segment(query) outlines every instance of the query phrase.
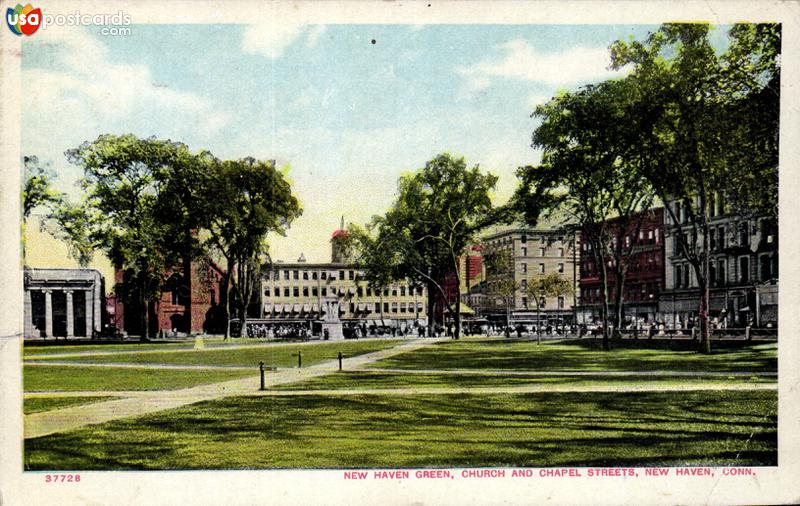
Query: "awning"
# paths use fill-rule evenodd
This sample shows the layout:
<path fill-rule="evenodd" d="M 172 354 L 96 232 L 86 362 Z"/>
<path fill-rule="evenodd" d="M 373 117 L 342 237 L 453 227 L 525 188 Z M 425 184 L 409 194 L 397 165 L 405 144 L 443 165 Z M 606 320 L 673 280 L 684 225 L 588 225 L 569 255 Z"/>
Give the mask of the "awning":
<path fill-rule="evenodd" d="M 283 310 L 283 305 L 281 304 L 275 304 L 273 308 L 273 310 L 276 314 L 280 314 Z"/>
<path fill-rule="evenodd" d="M 295 303 L 292 307 L 292 312 L 295 313 L 300 313 L 302 309 L 302 305 L 298 303 Z"/>
<path fill-rule="evenodd" d="M 304 313 L 308 313 L 311 312 L 311 304 L 309 303 L 305 303 L 303 306 L 303 311 Z"/>
<path fill-rule="evenodd" d="M 357 308 L 359 312 L 362 312 L 366 310 L 366 304 L 364 303 L 358 303 Z"/>
<path fill-rule="evenodd" d="M 475 311 L 471 308 L 465 304 L 462 303 L 460 306 L 460 314 L 473 315 L 475 314 Z"/>
<path fill-rule="evenodd" d="M 320 312 L 319 304 L 315 303 L 313 303 L 312 306 L 312 311 L 316 313 Z"/>

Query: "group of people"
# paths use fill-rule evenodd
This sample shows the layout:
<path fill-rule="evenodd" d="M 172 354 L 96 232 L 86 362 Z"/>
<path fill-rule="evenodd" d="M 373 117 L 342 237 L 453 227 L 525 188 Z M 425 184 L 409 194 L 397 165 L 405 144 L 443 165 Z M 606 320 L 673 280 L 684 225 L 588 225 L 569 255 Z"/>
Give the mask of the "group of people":
<path fill-rule="evenodd" d="M 247 324 L 247 330 L 246 335 L 250 338 L 306 338 L 311 336 L 311 332 L 307 325 L 300 323 L 258 323 L 254 324 Z"/>

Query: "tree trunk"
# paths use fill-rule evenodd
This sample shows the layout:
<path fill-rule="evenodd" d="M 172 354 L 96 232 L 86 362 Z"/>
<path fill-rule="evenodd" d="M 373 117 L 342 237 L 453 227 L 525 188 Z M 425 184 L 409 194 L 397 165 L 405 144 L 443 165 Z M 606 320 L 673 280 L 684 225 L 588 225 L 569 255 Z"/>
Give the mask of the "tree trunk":
<path fill-rule="evenodd" d="M 432 337 L 434 334 L 435 325 L 434 308 L 435 305 L 434 294 L 436 291 L 434 284 L 429 280 L 427 283 L 427 293 L 428 319 L 428 336 Z"/>
<path fill-rule="evenodd" d="M 191 334 L 192 330 L 192 294 L 193 290 L 192 283 L 192 259 L 190 250 L 191 246 L 190 237 L 184 247 L 185 247 L 182 259 L 182 265 L 184 284 L 186 287 L 187 293 L 184 306 L 184 323 L 187 334 Z"/>
<path fill-rule="evenodd" d="M 618 269 L 615 273 L 616 285 L 615 299 L 614 303 L 615 317 L 615 321 L 614 338 L 621 338 L 622 334 L 621 332 L 624 321 L 624 307 L 623 296 L 624 276 Z"/>
<path fill-rule="evenodd" d="M 700 289 L 700 300 L 699 309 L 701 338 L 700 339 L 700 351 L 707 354 L 711 352 L 709 321 L 710 297 L 710 285 L 709 281 L 710 261 L 710 243 L 707 208 L 707 204 L 705 194 L 701 192 L 700 199 L 700 211 L 702 219 L 701 222 L 703 241 L 701 264 L 702 275 L 698 277 L 698 285 Z"/>
<path fill-rule="evenodd" d="M 225 327 L 225 333 L 224 338 L 226 339 L 230 337 L 230 291 L 230 279 L 233 269 L 233 263 L 231 260 L 227 260 L 227 268 L 222 280 L 222 288 L 220 296 L 220 304 L 222 304 Z"/>
<path fill-rule="evenodd" d="M 540 306 L 541 308 L 540 300 L 538 297 L 535 301 L 536 306 L 537 310 L 537 344 L 541 344 L 541 325 Z"/>

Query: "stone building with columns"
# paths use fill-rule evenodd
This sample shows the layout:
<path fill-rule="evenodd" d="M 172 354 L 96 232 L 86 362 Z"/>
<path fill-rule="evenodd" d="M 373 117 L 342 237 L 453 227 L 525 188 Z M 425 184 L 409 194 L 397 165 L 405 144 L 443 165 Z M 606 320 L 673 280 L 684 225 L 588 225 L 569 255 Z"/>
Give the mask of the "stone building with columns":
<path fill-rule="evenodd" d="M 104 300 L 104 280 L 99 271 L 92 269 L 24 268 L 24 338 L 77 337 L 92 337 L 93 332 L 101 330 L 103 321 Z"/>

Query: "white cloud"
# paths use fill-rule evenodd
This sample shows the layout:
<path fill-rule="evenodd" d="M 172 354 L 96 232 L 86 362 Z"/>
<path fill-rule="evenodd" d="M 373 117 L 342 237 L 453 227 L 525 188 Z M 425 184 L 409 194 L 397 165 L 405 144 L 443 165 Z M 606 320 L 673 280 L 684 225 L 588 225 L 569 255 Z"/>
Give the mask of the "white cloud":
<path fill-rule="evenodd" d="M 259 54 L 273 59 L 281 56 L 287 47 L 304 35 L 308 47 L 314 47 L 325 31 L 325 25 L 310 26 L 289 22 L 282 23 L 260 24 L 249 25 L 245 31 L 242 42 L 242 50 L 248 54 Z"/>
<path fill-rule="evenodd" d="M 531 109 L 535 109 L 537 106 L 542 105 L 548 102 L 552 97 L 552 96 L 545 94 L 531 94 L 527 100 L 527 104 Z"/>
<path fill-rule="evenodd" d="M 578 47 L 555 53 L 542 53 L 538 51 L 525 40 L 516 39 L 498 46 L 503 53 L 500 58 L 488 59 L 471 66 L 459 67 L 457 71 L 468 79 L 471 88 L 476 91 L 489 87 L 493 78 L 509 78 L 538 83 L 553 87 L 582 84 L 621 75 L 622 72 L 607 69 L 610 59 L 608 49 L 604 47 Z"/>
<path fill-rule="evenodd" d="M 55 164 L 61 172 L 63 185 L 69 187 L 79 174 L 78 170 L 65 164 L 63 152 L 103 133 L 132 133 L 142 136 L 154 135 L 183 140 L 199 136 L 211 138 L 233 121 L 230 114 L 211 101 L 195 93 L 174 89 L 157 82 L 147 66 L 134 64 L 121 64 L 110 61 L 108 47 L 85 31 L 69 27 L 62 28 L 53 25 L 40 37 L 29 39 L 26 44 L 47 46 L 48 66 L 23 69 L 22 80 L 27 97 L 23 113 L 23 149 Z"/>

